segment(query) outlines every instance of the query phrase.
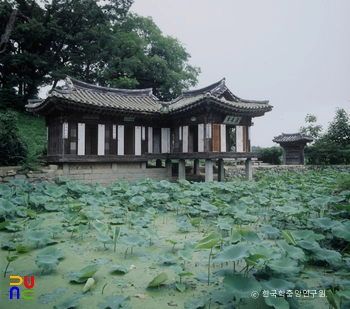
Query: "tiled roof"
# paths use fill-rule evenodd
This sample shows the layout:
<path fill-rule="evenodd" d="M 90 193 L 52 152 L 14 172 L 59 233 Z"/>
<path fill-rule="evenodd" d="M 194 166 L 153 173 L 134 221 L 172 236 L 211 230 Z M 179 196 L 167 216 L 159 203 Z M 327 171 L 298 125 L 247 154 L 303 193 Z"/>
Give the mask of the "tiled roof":
<path fill-rule="evenodd" d="M 300 141 L 307 142 L 312 142 L 313 140 L 313 138 L 303 133 L 297 132 L 299 133 L 293 133 L 289 134 L 281 133 L 283 134 L 276 137 L 274 137 L 273 142 L 279 143 L 292 142 L 296 142 Z"/>
<path fill-rule="evenodd" d="M 130 111 L 135 112 L 156 114 L 178 112 L 185 111 L 204 103 L 216 105 L 232 111 L 253 113 L 251 115 L 263 115 L 264 113 L 272 110 L 272 106 L 270 106 L 268 101 L 253 101 L 241 99 L 232 94 L 225 84 L 225 79 L 201 89 L 185 91 L 177 98 L 170 102 L 160 102 L 152 93 L 152 88 L 138 90 L 120 89 L 103 87 L 89 84 L 67 77 L 65 87 L 61 90 L 55 89 L 44 101 L 31 101 L 26 106 L 27 110 L 39 113 L 49 107 L 54 101 L 57 106 L 62 101 L 68 106 L 79 106 L 85 108 L 96 108 L 116 112 L 122 111 L 126 112 Z"/>
<path fill-rule="evenodd" d="M 242 99 L 236 96 L 226 87 L 225 83 L 225 79 L 223 79 L 216 83 L 201 89 L 188 91 L 184 91 L 182 95 L 174 100 L 168 103 L 169 112 L 176 111 L 191 108 L 206 101 L 209 99 L 215 104 L 215 103 L 227 108 L 235 110 L 257 112 L 267 112 L 272 110 L 272 106 L 269 105 L 269 101 L 258 101 L 248 100 Z"/>

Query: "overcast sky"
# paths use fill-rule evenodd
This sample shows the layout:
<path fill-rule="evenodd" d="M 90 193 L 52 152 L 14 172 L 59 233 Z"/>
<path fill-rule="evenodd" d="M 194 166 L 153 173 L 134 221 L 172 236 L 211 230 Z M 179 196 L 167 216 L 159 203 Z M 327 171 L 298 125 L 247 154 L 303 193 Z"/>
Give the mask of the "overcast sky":
<path fill-rule="evenodd" d="M 205 87 L 225 77 L 227 87 L 238 97 L 255 100 L 269 100 L 274 109 L 262 117 L 254 118 L 254 125 L 252 129 L 252 145 L 266 147 L 273 146 L 272 138 L 282 133 L 295 133 L 303 125 L 306 114 L 315 114 L 318 118 L 318 122 L 326 130 L 329 122 L 333 120 L 336 108 L 341 106 L 350 114 L 350 1 L 345 0 L 211 0 L 135 0 L 131 11 L 143 16 L 150 16 L 165 35 L 173 36 L 180 41 L 191 55 L 190 64 L 200 67 L 202 71 L 198 78 L 199 82 L 197 88 Z"/>

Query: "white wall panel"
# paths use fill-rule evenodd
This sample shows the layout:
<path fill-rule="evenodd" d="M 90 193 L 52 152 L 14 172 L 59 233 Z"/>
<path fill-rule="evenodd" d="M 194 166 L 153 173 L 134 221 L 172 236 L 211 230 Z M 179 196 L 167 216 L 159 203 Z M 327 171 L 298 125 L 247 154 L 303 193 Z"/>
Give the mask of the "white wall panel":
<path fill-rule="evenodd" d="M 226 126 L 225 124 L 221 124 L 220 131 L 221 148 L 221 152 L 225 152 L 227 151 L 226 148 Z"/>
<path fill-rule="evenodd" d="M 135 126 L 135 155 L 141 155 L 141 126 Z"/>
<path fill-rule="evenodd" d="M 124 125 L 118 125 L 118 155 L 124 155 Z"/>
<path fill-rule="evenodd" d="M 105 125 L 103 124 L 99 124 L 98 127 L 98 155 L 105 155 Z"/>
<path fill-rule="evenodd" d="M 78 150 L 77 154 L 80 155 L 85 155 L 85 123 L 78 123 Z"/>

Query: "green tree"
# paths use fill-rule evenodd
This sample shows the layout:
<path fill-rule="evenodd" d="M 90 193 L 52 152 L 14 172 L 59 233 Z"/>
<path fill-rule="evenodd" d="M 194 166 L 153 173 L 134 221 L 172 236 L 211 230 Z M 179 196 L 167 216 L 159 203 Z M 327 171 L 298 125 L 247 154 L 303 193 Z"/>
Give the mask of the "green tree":
<path fill-rule="evenodd" d="M 110 86 L 120 88 L 153 88 L 153 93 L 160 99 L 164 101 L 170 100 L 180 95 L 182 90 L 197 84 L 197 77 L 200 72 L 199 68 L 187 64 L 190 56 L 178 40 L 172 37 L 163 35 L 161 31 L 156 25 L 150 17 L 145 18 L 134 14 L 128 14 L 123 23 L 118 23 L 114 25 L 113 33 L 112 56 L 102 77 L 101 84 L 103 81 Z"/>
<path fill-rule="evenodd" d="M 111 24 L 117 22 L 125 16 L 133 0 L 118 0 L 104 1 L 105 5 L 101 7 L 93 0 L 63 0 L 41 1 L 41 7 L 36 1 L 24 0 L 0 2 L 0 33 L 4 33 L 14 7 L 29 19 L 17 19 L 10 36 L 10 41 L 0 59 L 0 107 L 23 107 L 29 98 L 35 98 L 40 87 L 53 82 L 55 87 L 57 82 L 68 74 L 93 83 L 106 63 L 107 54 L 103 51 L 111 33 Z"/>
<path fill-rule="evenodd" d="M 350 125 L 349 116 L 343 108 L 339 108 L 336 110 L 336 114 L 333 120 L 330 124 L 326 133 L 324 137 L 325 141 L 328 141 L 334 143 L 343 147 L 344 148 L 348 146 L 350 146 Z"/>
<path fill-rule="evenodd" d="M 28 99 L 35 98 L 40 87 L 51 84 L 56 87 L 58 81 L 69 75 L 90 83 L 123 88 L 153 88 L 155 94 L 162 100 L 169 100 L 180 94 L 182 90 L 196 85 L 199 68 L 188 65 L 189 54 L 176 38 L 164 36 L 151 19 L 127 13 L 134 0 L 109 0 L 100 5 L 94 0 L 54 0 L 50 1 L 14 0 L 0 3 L 0 34 L 4 33 L 15 6 L 26 19 L 17 19 L 11 32 L 9 41 L 0 58 L 0 107 L 5 108 L 12 107 L 18 109 L 23 108 Z"/>
<path fill-rule="evenodd" d="M 306 134 L 312 137 L 316 140 L 321 137 L 321 133 L 323 129 L 321 125 L 316 125 L 317 120 L 317 116 L 311 114 L 307 114 L 305 118 L 305 122 L 310 125 L 300 127 L 299 132 Z"/>

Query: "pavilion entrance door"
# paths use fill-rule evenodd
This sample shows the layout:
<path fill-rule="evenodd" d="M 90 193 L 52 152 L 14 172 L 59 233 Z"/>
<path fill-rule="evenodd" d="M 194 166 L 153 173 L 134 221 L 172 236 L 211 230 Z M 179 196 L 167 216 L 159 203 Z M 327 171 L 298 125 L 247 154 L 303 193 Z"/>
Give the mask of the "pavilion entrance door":
<path fill-rule="evenodd" d="M 96 124 L 85 124 L 85 154 L 88 155 L 97 155 L 98 143 L 98 125 Z"/>
<path fill-rule="evenodd" d="M 133 126 L 124 126 L 124 154 L 127 155 L 135 155 L 135 127 Z"/>

